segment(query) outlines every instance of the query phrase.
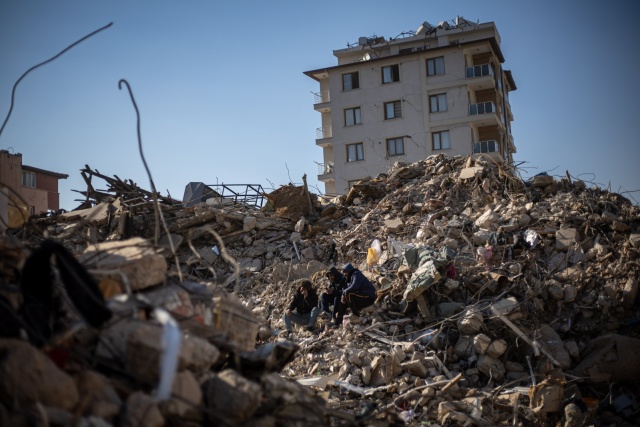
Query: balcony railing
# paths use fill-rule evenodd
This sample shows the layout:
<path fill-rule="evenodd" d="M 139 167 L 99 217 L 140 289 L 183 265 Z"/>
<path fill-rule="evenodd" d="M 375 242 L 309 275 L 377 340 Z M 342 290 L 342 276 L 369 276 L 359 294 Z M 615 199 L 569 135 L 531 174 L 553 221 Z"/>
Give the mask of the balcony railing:
<path fill-rule="evenodd" d="M 324 175 L 333 173 L 334 166 L 333 163 L 318 163 L 318 175 Z"/>
<path fill-rule="evenodd" d="M 477 65 L 466 68 L 466 78 L 470 78 L 480 77 L 488 75 L 494 76 L 493 70 L 490 64 L 483 64 L 481 65 Z"/>
<path fill-rule="evenodd" d="M 312 92 L 314 96 L 314 104 L 318 104 L 323 103 L 330 102 L 330 91 L 326 90 L 326 91 L 317 92 Z"/>
<path fill-rule="evenodd" d="M 317 128 L 316 131 L 316 139 L 320 139 L 331 138 L 332 136 L 332 130 L 331 126 L 322 126 L 324 127 Z"/>
<path fill-rule="evenodd" d="M 496 111 L 494 103 L 491 101 L 487 102 L 483 102 L 469 105 L 469 115 L 476 115 L 488 113 L 495 113 Z"/>
<path fill-rule="evenodd" d="M 472 152 L 475 154 L 482 153 L 499 152 L 499 146 L 497 141 L 493 140 L 489 140 L 487 141 L 483 141 L 472 143 Z"/>

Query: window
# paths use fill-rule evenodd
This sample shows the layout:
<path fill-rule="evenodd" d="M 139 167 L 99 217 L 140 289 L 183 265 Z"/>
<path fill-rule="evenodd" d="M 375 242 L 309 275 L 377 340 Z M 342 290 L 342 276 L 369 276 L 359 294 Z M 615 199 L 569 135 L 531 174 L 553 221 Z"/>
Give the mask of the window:
<path fill-rule="evenodd" d="M 382 67 L 382 82 L 383 84 L 395 82 L 399 82 L 399 64 L 394 64 L 396 65 L 386 66 Z"/>
<path fill-rule="evenodd" d="M 385 117 L 386 120 L 391 119 L 398 118 L 402 117 L 401 101 L 396 101 L 388 102 L 384 103 Z"/>
<path fill-rule="evenodd" d="M 444 57 L 438 57 L 436 58 L 432 58 L 427 60 L 427 76 L 440 75 L 445 74 L 445 70 Z"/>
<path fill-rule="evenodd" d="M 432 135 L 433 150 L 442 150 L 451 148 L 449 131 L 443 131 L 441 132 L 434 132 Z"/>
<path fill-rule="evenodd" d="M 447 98 L 446 94 L 439 94 L 437 95 L 433 95 L 429 97 L 430 101 L 430 113 L 438 112 L 442 112 L 447 111 Z"/>
<path fill-rule="evenodd" d="M 363 143 L 356 143 L 354 144 L 349 144 L 346 146 L 347 152 L 347 162 L 352 162 L 357 161 L 364 160 Z"/>
<path fill-rule="evenodd" d="M 391 138 L 386 140 L 387 144 L 387 150 L 388 156 L 394 156 L 406 154 L 404 152 L 404 140 L 403 136 L 398 138 Z"/>
<path fill-rule="evenodd" d="M 352 73 L 342 74 L 342 79 L 343 91 L 348 91 L 359 88 L 359 76 L 358 72 L 354 72 Z"/>
<path fill-rule="evenodd" d="M 344 120 L 345 126 L 351 126 L 357 124 L 361 124 L 361 108 L 359 107 L 354 107 L 356 108 L 352 108 L 346 109 L 344 111 Z"/>
<path fill-rule="evenodd" d="M 36 186 L 36 176 L 34 172 L 24 171 L 22 171 L 22 185 L 26 187 L 35 188 Z"/>
<path fill-rule="evenodd" d="M 403 54 L 414 52 L 418 52 L 422 51 L 427 50 L 430 48 L 430 44 L 423 44 L 425 45 L 421 46 L 406 48 L 400 49 L 398 53 Z"/>

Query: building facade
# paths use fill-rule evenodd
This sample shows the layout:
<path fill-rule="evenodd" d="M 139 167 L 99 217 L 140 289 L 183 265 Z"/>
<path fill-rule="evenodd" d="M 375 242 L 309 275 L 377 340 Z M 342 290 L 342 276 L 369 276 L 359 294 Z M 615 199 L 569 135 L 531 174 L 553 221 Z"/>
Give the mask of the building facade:
<path fill-rule="evenodd" d="M 49 171 L 22 164 L 22 153 L 12 154 L 5 150 L 0 150 L 0 186 L 4 186 L 7 197 L 13 202 L 9 205 L 20 205 L 24 203 L 28 214 L 37 214 L 51 210 L 55 211 L 60 209 L 59 203 L 58 180 L 68 178 L 68 175 Z"/>
<path fill-rule="evenodd" d="M 512 115 L 508 93 L 517 89 L 511 73 L 503 68 L 504 59 L 500 47 L 500 37 L 494 22 L 474 23 L 459 17 L 450 22 L 444 21 L 435 26 L 425 22 L 417 30 L 388 40 L 383 37 L 360 37 L 357 45 L 333 51 L 339 65 L 304 72 L 319 83 L 319 92 L 315 94 L 314 109 L 321 114 L 321 125 L 316 132 L 316 145 L 323 149 L 323 161 L 319 165 L 318 180 L 325 183 L 325 194 L 344 194 L 358 180 L 384 173 L 395 161 L 414 162 L 442 152 L 448 155 L 488 155 L 500 162 L 510 162 L 516 149 L 511 132 Z"/>

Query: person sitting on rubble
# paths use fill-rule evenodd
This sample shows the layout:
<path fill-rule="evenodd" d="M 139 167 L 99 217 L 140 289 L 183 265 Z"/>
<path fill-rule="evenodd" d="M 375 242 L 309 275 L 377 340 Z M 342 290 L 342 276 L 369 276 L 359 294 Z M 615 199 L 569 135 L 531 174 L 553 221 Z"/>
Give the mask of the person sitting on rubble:
<path fill-rule="evenodd" d="M 335 325 L 339 326 L 342 322 L 348 307 L 354 316 L 359 316 L 362 309 L 373 305 L 377 298 L 375 286 L 368 280 L 360 270 L 355 268 L 351 263 L 347 263 L 343 268 L 343 272 L 347 279 L 347 287 L 342 293 L 340 306 L 335 321 Z"/>
<path fill-rule="evenodd" d="M 321 295 L 320 300 L 321 314 L 325 314 L 330 315 L 331 319 L 335 319 L 339 308 L 342 291 L 347 287 L 347 279 L 337 268 L 331 267 L 326 273 L 329 283 Z M 331 309 L 333 306 L 333 312 Z"/>
<path fill-rule="evenodd" d="M 316 291 L 312 286 L 311 281 L 305 279 L 298 282 L 299 286 L 285 311 L 283 319 L 287 330 L 283 332 L 283 336 L 289 336 L 292 332 L 292 322 L 299 325 L 306 326 L 307 330 L 312 331 L 315 329 L 315 325 L 319 312 L 318 302 L 319 300 Z"/>

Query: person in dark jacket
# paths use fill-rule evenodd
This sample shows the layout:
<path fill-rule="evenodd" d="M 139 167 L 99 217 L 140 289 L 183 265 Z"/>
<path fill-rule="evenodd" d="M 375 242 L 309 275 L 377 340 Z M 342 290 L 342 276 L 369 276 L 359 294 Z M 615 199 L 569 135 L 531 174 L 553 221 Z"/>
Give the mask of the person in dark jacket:
<path fill-rule="evenodd" d="M 304 279 L 298 283 L 298 288 L 287 308 L 284 314 L 284 321 L 286 329 L 285 335 L 291 334 L 292 330 L 292 322 L 299 325 L 306 325 L 307 330 L 313 330 L 319 313 L 318 301 L 319 301 L 316 291 L 313 289 L 311 281 Z"/>
<path fill-rule="evenodd" d="M 336 320 L 336 325 L 340 326 L 347 308 L 351 309 L 352 315 L 359 316 L 360 310 L 373 305 L 376 299 L 376 289 L 360 270 L 356 269 L 351 263 L 347 263 L 343 268 L 343 272 L 347 279 L 347 287 L 342 293 L 341 302 Z"/>
<path fill-rule="evenodd" d="M 332 319 L 335 319 L 339 308 L 342 292 L 347 287 L 347 279 L 337 268 L 331 267 L 326 273 L 329 283 L 322 294 L 321 293 L 320 305 L 322 312 L 330 315 Z M 333 305 L 333 310 L 330 309 Z"/>

